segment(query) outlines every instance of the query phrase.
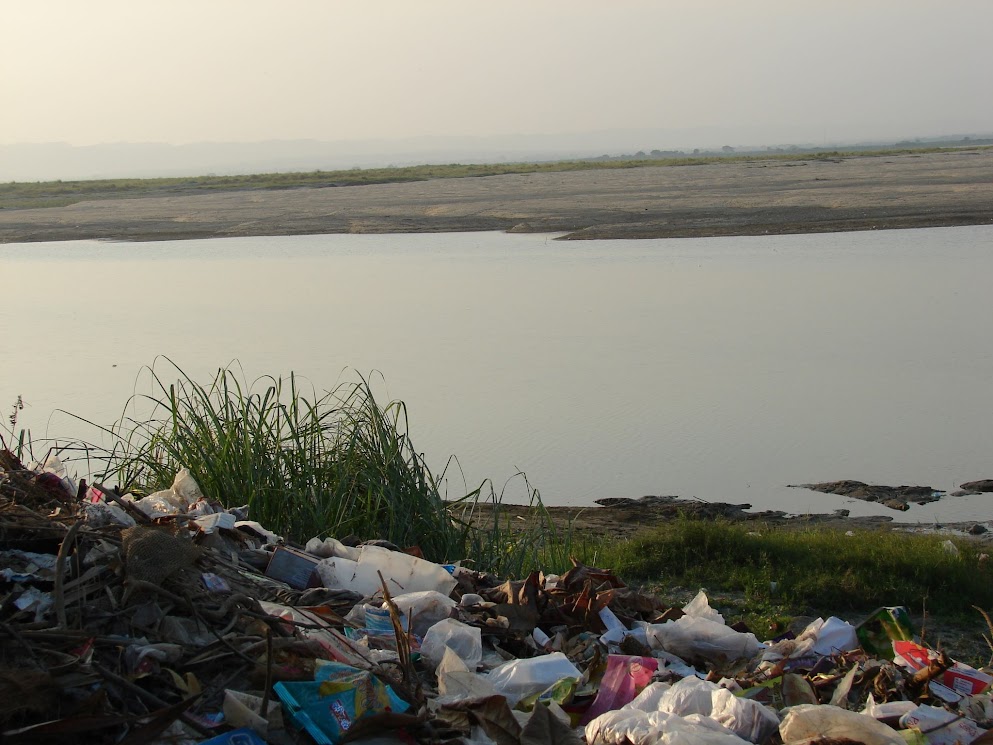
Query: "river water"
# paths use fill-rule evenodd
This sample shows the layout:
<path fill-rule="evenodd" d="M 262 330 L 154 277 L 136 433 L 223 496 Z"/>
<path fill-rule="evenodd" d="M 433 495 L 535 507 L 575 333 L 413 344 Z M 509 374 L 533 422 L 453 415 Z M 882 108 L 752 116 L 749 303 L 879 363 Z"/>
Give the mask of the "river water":
<path fill-rule="evenodd" d="M 588 504 L 600 497 L 670 494 L 802 512 L 842 509 L 926 522 L 993 518 L 993 495 L 944 499 L 903 514 L 853 500 L 785 487 L 790 484 L 848 478 L 884 484 L 925 484 L 951 491 L 964 481 L 993 476 L 993 226 L 789 236 L 558 243 L 547 236 L 492 233 L 267 237 L 147 243 L 43 243 L 0 246 L 3 338 L 0 401 L 5 417 L 18 394 L 27 403 L 19 418 L 37 437 L 85 434 L 60 408 L 108 425 L 119 416 L 130 393 L 151 390 L 142 368 L 165 354 L 199 380 L 237 359 L 249 377 L 297 371 L 320 389 L 378 370 L 378 395 L 407 401 L 412 439 L 437 471 L 455 454 L 470 487 L 488 477 L 515 502 L 525 495 L 520 469 L 548 504 Z M 448 480 L 450 496 L 465 493 L 460 475 Z"/>

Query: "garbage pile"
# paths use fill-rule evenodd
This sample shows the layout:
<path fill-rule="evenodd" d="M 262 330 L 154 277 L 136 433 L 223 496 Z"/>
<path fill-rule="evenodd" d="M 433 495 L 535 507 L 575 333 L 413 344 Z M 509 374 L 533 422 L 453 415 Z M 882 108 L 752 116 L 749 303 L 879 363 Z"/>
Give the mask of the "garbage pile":
<path fill-rule="evenodd" d="M 386 543 L 316 538 L 299 548 L 249 519 L 246 508 L 226 509 L 205 499 L 190 474 L 182 469 L 170 489 L 139 499 L 71 481 L 56 459 L 26 467 L 2 451 L 0 474 L 0 741 L 14 743 L 277 743 L 582 743 L 605 745 L 788 743 L 993 743 L 992 676 L 916 643 L 904 608 L 882 608 L 857 628 L 837 618 L 817 619 L 798 635 L 763 641 L 739 625 L 729 625 L 703 593 L 680 609 L 626 586 L 612 571 L 578 564 L 560 577 L 534 572 L 525 578 L 501 579 L 457 565 L 440 565 Z"/>

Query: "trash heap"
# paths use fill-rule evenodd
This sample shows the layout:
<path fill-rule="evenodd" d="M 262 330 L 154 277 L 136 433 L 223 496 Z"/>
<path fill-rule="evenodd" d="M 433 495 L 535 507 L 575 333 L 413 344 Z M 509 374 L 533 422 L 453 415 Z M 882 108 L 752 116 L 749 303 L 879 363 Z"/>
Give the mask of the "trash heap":
<path fill-rule="evenodd" d="M 204 499 L 190 474 L 181 470 L 170 489 L 139 499 L 71 482 L 57 459 L 24 467 L 7 450 L 0 453 L 0 737 L 4 743 L 321 743 L 581 743 L 607 745 L 781 743 L 993 743 L 991 676 L 916 643 L 904 609 L 883 607 L 857 628 L 835 617 L 815 620 L 799 634 L 762 642 L 740 625 L 728 625 L 703 593 L 680 609 L 628 587 L 611 571 L 577 564 L 560 577 L 534 572 L 525 578 L 502 579 L 455 565 L 438 565 L 387 543 L 324 539 L 296 547 L 249 519 L 246 508 L 225 509 Z"/>

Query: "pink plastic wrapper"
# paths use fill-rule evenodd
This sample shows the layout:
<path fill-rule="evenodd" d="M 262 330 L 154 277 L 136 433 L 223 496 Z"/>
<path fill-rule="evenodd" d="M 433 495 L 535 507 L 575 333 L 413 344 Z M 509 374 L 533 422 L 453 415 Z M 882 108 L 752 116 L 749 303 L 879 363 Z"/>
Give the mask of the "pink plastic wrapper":
<path fill-rule="evenodd" d="M 652 657 L 617 655 L 609 655 L 605 672 L 596 698 L 583 719 L 583 724 L 588 723 L 603 713 L 618 709 L 630 702 L 648 685 L 658 668 L 658 661 Z"/>

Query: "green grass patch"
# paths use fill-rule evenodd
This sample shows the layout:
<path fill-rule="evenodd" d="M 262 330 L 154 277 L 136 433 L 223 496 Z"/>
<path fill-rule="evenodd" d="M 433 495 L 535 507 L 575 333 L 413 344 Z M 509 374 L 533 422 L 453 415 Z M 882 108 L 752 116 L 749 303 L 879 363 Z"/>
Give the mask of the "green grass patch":
<path fill-rule="evenodd" d="M 573 557 L 591 565 L 596 564 L 601 549 L 607 539 L 603 536 L 592 536 L 579 529 L 572 523 L 553 519 L 542 503 L 539 492 L 530 485 L 525 474 L 519 473 L 510 481 L 518 481 L 517 497 L 507 502 L 507 484 L 497 496 L 488 481 L 485 489 L 449 508 L 453 518 L 465 531 L 465 557 L 477 567 L 501 566 L 511 570 L 506 576 L 523 577 L 535 570 L 551 573 L 563 573 L 572 567 Z M 522 516 L 521 503 L 529 507 Z"/>
<path fill-rule="evenodd" d="M 709 589 L 741 592 L 751 603 L 785 605 L 799 612 L 825 609 L 868 611 L 880 606 L 903 605 L 942 614 L 976 616 L 972 606 L 993 608 L 993 568 L 988 560 L 980 559 L 976 544 L 963 540 L 953 540 L 959 551 L 952 554 L 942 545 L 948 538 L 887 530 L 856 530 L 852 536 L 836 529 L 790 529 L 768 525 L 686 520 L 672 522 L 608 549 L 601 562 L 614 568 L 619 575 L 665 585 L 702 586 Z"/>

